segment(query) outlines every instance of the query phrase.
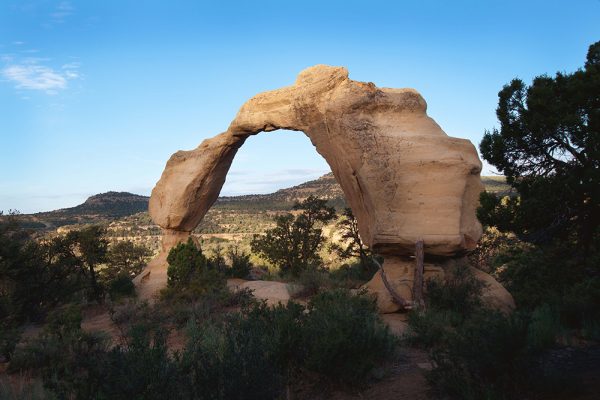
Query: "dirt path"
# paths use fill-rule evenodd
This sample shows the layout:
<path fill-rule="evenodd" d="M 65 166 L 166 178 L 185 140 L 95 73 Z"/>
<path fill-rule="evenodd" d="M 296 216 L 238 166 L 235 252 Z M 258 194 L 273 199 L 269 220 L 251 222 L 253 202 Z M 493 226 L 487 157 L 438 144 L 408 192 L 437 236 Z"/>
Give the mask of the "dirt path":
<path fill-rule="evenodd" d="M 403 349 L 399 358 L 392 366 L 389 371 L 389 375 L 366 390 L 357 394 L 352 395 L 340 393 L 336 393 L 330 398 L 336 400 L 349 400 L 360 399 L 385 400 L 390 399 L 405 400 L 424 400 L 430 398 L 427 393 L 428 387 L 424 376 L 425 371 L 431 368 L 425 353 L 419 350 L 413 349 Z"/>

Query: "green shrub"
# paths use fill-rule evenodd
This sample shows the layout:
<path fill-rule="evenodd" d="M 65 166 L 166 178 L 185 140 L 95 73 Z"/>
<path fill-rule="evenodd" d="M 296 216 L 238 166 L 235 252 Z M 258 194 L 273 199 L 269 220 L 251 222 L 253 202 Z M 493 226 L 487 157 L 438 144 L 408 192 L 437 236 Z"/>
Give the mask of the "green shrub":
<path fill-rule="evenodd" d="M 124 297 L 129 297 L 135 295 L 135 286 L 132 281 L 130 277 L 126 275 L 119 275 L 108 283 L 108 292 L 112 300 L 118 299 Z"/>
<path fill-rule="evenodd" d="M 103 356 L 103 365 L 90 371 L 100 383 L 93 398 L 124 400 L 139 398 L 157 400 L 171 398 L 181 398 L 179 393 L 181 385 L 185 383 L 179 373 L 177 361 L 169 356 L 166 340 L 167 332 L 161 329 L 149 329 L 144 325 L 137 325 L 131 329 L 128 344 L 122 347 L 118 345 Z"/>
<path fill-rule="evenodd" d="M 111 244 L 108 249 L 107 256 L 107 267 L 101 271 L 101 275 L 108 280 L 113 280 L 120 275 L 125 275 L 132 278 L 140 273 L 152 255 L 152 253 L 146 246 L 137 244 L 129 240 L 123 240 Z"/>
<path fill-rule="evenodd" d="M 382 322 L 371 299 L 362 295 L 355 296 L 343 290 L 320 293 L 310 301 L 308 308 L 308 316 L 305 322 L 304 330 L 305 368 L 318 373 L 334 381 L 354 386 L 363 383 L 377 363 L 390 358 L 394 353 L 395 341 L 388 329 Z"/>
<path fill-rule="evenodd" d="M 494 263 L 499 266 L 498 275 L 501 281 L 512 294 L 518 307 L 526 312 L 532 312 L 536 309 L 545 305 L 550 305 L 559 313 L 561 324 L 567 328 L 579 330 L 589 338 L 594 337 L 588 335 L 595 330 L 588 328 L 600 324 L 600 269 L 597 254 L 590 254 L 587 259 L 582 258 L 566 243 L 552 245 L 512 249 L 503 252 L 496 257 Z"/>
<path fill-rule="evenodd" d="M 543 305 L 534 310 L 531 315 L 528 330 L 529 345 L 534 349 L 543 349 L 553 347 L 556 343 L 558 337 L 563 331 L 560 320 L 560 312 L 556 308 L 549 305 Z"/>
<path fill-rule="evenodd" d="M 476 282 L 468 269 L 458 267 L 443 281 L 429 281 L 425 309 L 414 311 L 409 316 L 409 324 L 412 334 L 408 340 L 427 349 L 434 368 L 427 375 L 428 382 L 439 395 L 460 399 L 521 399 L 532 393 L 551 393 L 560 390 L 568 395 L 573 387 L 568 385 L 569 381 L 552 369 L 545 369 L 542 361 L 545 354 L 556 345 L 556 339 L 562 332 L 559 310 L 549 305 L 540 306 L 531 313 L 517 311 L 509 316 L 488 308 L 479 300 L 482 286 Z"/>
<path fill-rule="evenodd" d="M 44 383 L 44 387 L 52 392 L 59 398 L 92 398 L 98 391 L 103 379 L 99 371 L 102 367 L 105 358 L 108 343 L 104 337 L 82 331 L 80 327 L 81 315 L 77 307 L 68 307 L 54 311 L 48 317 L 47 324 L 39 337 L 16 351 L 10 365 L 11 371 L 24 370 L 33 370 L 39 373 Z"/>
<path fill-rule="evenodd" d="M 472 314 L 479 311 L 482 307 L 481 295 L 484 285 L 475 278 L 467 266 L 463 264 L 458 264 L 447 270 L 444 279 L 431 279 L 426 282 L 426 310 L 415 310 L 409 314 L 409 326 L 412 334 L 406 338 L 412 344 L 426 348 L 430 348 L 445 339 L 447 331 L 454 329 Z"/>
<path fill-rule="evenodd" d="M 24 376 L 19 377 L 19 381 L 15 382 L 11 379 L 0 376 L 0 399 L 5 400 L 52 400 L 57 398 L 51 393 L 44 389 L 42 382 L 38 379 L 30 379 Z"/>
<path fill-rule="evenodd" d="M 600 340 L 600 277 L 594 277 L 577 283 L 565 291 L 561 304 L 561 320 L 565 326 L 581 329 L 584 337 L 593 340 Z"/>
<path fill-rule="evenodd" d="M 330 277 L 333 284 L 342 288 L 356 288 L 360 286 L 371 279 L 378 269 L 378 265 L 369 258 L 367 263 L 357 262 L 349 264 L 344 264 L 338 268 L 330 270 Z"/>
<path fill-rule="evenodd" d="M 447 269 L 443 280 L 435 279 L 428 280 L 426 283 L 426 299 L 428 308 L 436 310 L 445 310 L 459 313 L 463 318 L 482 306 L 481 295 L 485 286 L 482 282 L 475 278 L 469 268 L 466 264 L 459 263 L 451 268 Z"/>
<path fill-rule="evenodd" d="M 231 267 L 227 271 L 228 276 L 236 278 L 240 278 L 244 279 L 247 278 L 253 266 L 250 260 L 251 255 L 242 251 L 236 246 L 229 248 L 227 255 L 230 261 Z"/>
<path fill-rule="evenodd" d="M 208 263 L 206 258 L 190 238 L 187 243 L 181 243 L 172 249 L 169 253 L 167 260 L 169 264 L 167 271 L 168 279 L 168 284 L 162 293 L 163 299 L 185 301 L 193 301 L 200 297 L 213 298 L 216 303 L 221 302 L 228 297 L 229 293 L 226 287 L 226 282 L 224 274 L 210 263 Z"/>
<path fill-rule="evenodd" d="M 244 308 L 241 313 L 228 315 L 221 323 L 205 323 L 201 325 L 192 323 L 190 331 L 190 339 L 182 356 L 182 369 L 189 378 L 190 384 L 187 388 L 189 397 L 204 399 L 274 399 L 280 397 L 289 378 L 291 369 L 299 362 L 298 352 L 301 347 L 301 338 L 300 329 L 304 317 L 303 307 L 290 301 L 286 306 L 281 305 L 271 308 L 264 303 L 256 303 Z"/>
<path fill-rule="evenodd" d="M 19 342 L 21 338 L 22 330 L 18 325 L 11 321 L 7 318 L 3 319 L 5 320 L 0 320 L 0 357 L 2 357 L 9 362 L 13 354 L 16 346 Z"/>
<path fill-rule="evenodd" d="M 177 398 L 214 399 L 281 399 L 287 387 L 302 379 L 306 371 L 316 372 L 323 379 L 352 386 L 364 382 L 377 362 L 384 360 L 394 352 L 394 340 L 378 318 L 371 300 L 363 296 L 353 296 L 343 290 L 317 295 L 307 308 L 294 302 L 270 308 L 264 303 L 250 302 L 237 313 L 214 315 L 200 315 L 191 319 L 187 344 L 181 353 L 169 354 L 166 341 L 167 331 L 161 327 L 170 323 L 145 304 L 134 304 L 121 307 L 113 313 L 113 320 L 121 326 L 123 334 L 121 344 L 111 348 L 103 338 L 83 332 L 80 327 L 81 316 L 77 308 L 66 308 L 49 316 L 48 323 L 41 336 L 16 352 L 11 367 L 15 370 L 30 370 L 39 373 L 46 389 L 58 398 L 93 399 L 128 399 L 137 398 L 154 399 Z"/>
<path fill-rule="evenodd" d="M 444 331 L 442 338 L 429 354 L 434 367 L 427 376 L 427 380 L 435 390 L 452 398 L 465 399 L 511 399 L 521 398 L 527 378 L 531 376 L 529 372 L 532 367 L 527 346 L 527 326 L 521 319 L 505 316 L 499 313 L 488 311 L 475 314 L 453 329 Z"/>
<path fill-rule="evenodd" d="M 329 277 L 327 271 L 321 268 L 310 266 L 301 271 L 295 281 L 302 287 L 301 291 L 295 294 L 296 297 L 311 296 L 316 294 L 320 291 L 330 286 Z"/>
<path fill-rule="evenodd" d="M 171 249 L 167 257 L 168 267 L 167 271 L 168 279 L 168 285 L 171 286 L 185 285 L 189 283 L 192 278 L 196 273 L 207 269 L 207 260 L 200 249 L 196 245 L 190 237 L 186 243 L 180 243 Z"/>

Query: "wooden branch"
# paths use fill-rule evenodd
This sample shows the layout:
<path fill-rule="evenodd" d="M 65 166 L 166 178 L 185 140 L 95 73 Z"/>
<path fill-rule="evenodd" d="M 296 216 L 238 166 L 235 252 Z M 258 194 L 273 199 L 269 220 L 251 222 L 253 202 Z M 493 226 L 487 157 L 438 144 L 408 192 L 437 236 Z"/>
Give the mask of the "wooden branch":
<path fill-rule="evenodd" d="M 424 270 L 424 244 L 423 240 L 419 240 L 416 242 L 415 255 L 416 261 L 414 277 L 413 286 L 413 303 L 418 307 L 424 306 L 423 292 Z"/>
<path fill-rule="evenodd" d="M 402 298 L 395 290 L 391 285 L 388 280 L 382 265 L 373 257 L 373 261 L 375 262 L 379 269 L 384 285 L 390 294 L 392 298 L 393 302 L 401 306 L 404 310 L 408 310 L 412 308 L 412 303 Z"/>

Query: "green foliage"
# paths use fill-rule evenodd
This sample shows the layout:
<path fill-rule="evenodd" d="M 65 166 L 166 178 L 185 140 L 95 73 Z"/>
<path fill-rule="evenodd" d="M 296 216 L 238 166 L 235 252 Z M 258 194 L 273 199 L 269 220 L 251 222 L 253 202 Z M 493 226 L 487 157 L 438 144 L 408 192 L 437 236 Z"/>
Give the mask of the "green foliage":
<path fill-rule="evenodd" d="M 190 238 L 187 243 L 181 243 L 172 249 L 167 258 L 169 265 L 167 270 L 168 278 L 168 285 L 161 293 L 163 300 L 175 306 L 182 303 L 194 304 L 201 302 L 210 309 L 218 308 L 230 304 L 236 297 L 230 293 L 226 286 L 225 274 L 206 259 L 202 252 Z"/>
<path fill-rule="evenodd" d="M 525 310 L 531 311 L 547 304 L 552 306 L 560 315 L 561 323 L 566 327 L 578 329 L 583 329 L 584 325 L 591 326 L 600 321 L 600 271 L 596 256 L 590 256 L 585 259 L 573 257 L 571 248 L 567 246 L 558 244 L 549 246 L 531 246 L 524 248 L 513 248 L 498 255 L 493 262 L 498 266 L 498 275 L 500 280 L 513 295 L 518 306 Z"/>
<path fill-rule="evenodd" d="M 88 278 L 89 286 L 87 291 L 89 299 L 92 299 L 102 303 L 104 289 L 98 279 L 97 267 L 106 261 L 108 246 L 108 241 L 103 237 L 106 231 L 103 227 L 97 225 L 93 225 L 82 229 L 68 232 L 65 237 L 65 241 L 71 246 L 71 251 L 77 256 L 79 267 L 83 269 Z"/>
<path fill-rule="evenodd" d="M 498 197 L 496 194 L 485 191 L 480 193 L 480 205 L 477 211 L 477 217 L 483 225 L 493 227 L 505 232 L 510 231 L 521 231 L 518 218 L 520 198 L 508 196 Z"/>
<path fill-rule="evenodd" d="M 326 269 L 311 267 L 309 267 L 300 273 L 296 281 L 302 288 L 302 290 L 294 295 L 297 297 L 308 296 L 314 295 L 330 286 L 329 274 Z"/>
<path fill-rule="evenodd" d="M 167 259 L 169 265 L 167 270 L 168 280 L 168 285 L 172 287 L 189 285 L 192 280 L 197 277 L 201 279 L 205 272 L 209 270 L 207 259 L 196 245 L 190 237 L 186 243 L 181 243 L 170 250 Z"/>
<path fill-rule="evenodd" d="M 481 296 L 484 286 L 476 279 L 465 265 L 459 264 L 447 271 L 444 280 L 427 280 L 426 285 L 426 312 L 415 311 L 409 314 L 409 324 L 414 335 L 408 339 L 414 344 L 427 348 L 431 347 L 444 340 L 448 331 L 451 331 L 461 324 L 471 315 L 482 308 Z"/>
<path fill-rule="evenodd" d="M 212 252 L 213 253 L 211 257 L 207 258 L 207 263 L 220 272 L 224 272 L 227 267 L 223 248 L 220 243 L 217 242 L 216 246 L 213 247 Z"/>
<path fill-rule="evenodd" d="M 306 354 L 305 367 L 334 381 L 343 383 L 347 385 L 360 385 L 368 378 L 370 372 L 377 363 L 390 358 L 394 353 L 395 341 L 388 329 L 379 318 L 372 300 L 365 296 L 355 296 L 344 290 L 337 290 L 330 292 L 324 292 L 311 299 L 308 308 L 308 317 L 305 322 L 303 335 Z"/>
<path fill-rule="evenodd" d="M 567 290 L 562 302 L 561 306 L 561 315 L 563 323 L 568 326 L 574 326 L 580 328 L 583 337 L 593 340 L 600 341 L 600 277 L 597 276 L 592 278 L 583 280 L 575 284 Z"/>
<path fill-rule="evenodd" d="M 343 259 L 347 259 L 355 257 L 359 258 L 362 265 L 366 268 L 368 268 L 371 255 L 370 249 L 364 244 L 360 236 L 358 227 L 358 223 L 350 208 L 345 208 L 339 221 L 337 222 L 336 227 L 341 231 L 341 243 L 334 243 L 330 245 L 330 250 L 338 254 L 339 257 Z"/>
<path fill-rule="evenodd" d="M 74 232 L 64 236 L 58 236 L 38 243 L 32 239 L 15 224 L 10 222 L 0 224 L 0 283 L 2 288 L 0 292 L 0 319 L 4 320 L 8 318 L 17 324 L 29 320 L 39 320 L 50 310 L 62 304 L 81 299 L 83 295 L 89 298 L 101 299 L 102 287 L 95 279 L 97 263 L 103 258 L 103 240 L 96 236 L 102 231 L 98 228 L 89 228 L 80 233 Z"/>
<path fill-rule="evenodd" d="M 519 229 L 537 239 L 573 233 L 577 235 L 579 244 L 588 248 L 600 224 L 600 100 L 600 64 L 597 57 L 600 41 L 591 45 L 584 68 L 570 74 L 557 73 L 555 77 L 537 76 L 529 87 L 522 80 L 515 79 L 500 91 L 497 115 L 500 122 L 500 129 L 486 132 L 480 146 L 483 158 L 507 176 L 508 182 L 519 191 L 520 197 L 517 216 Z"/>
<path fill-rule="evenodd" d="M 325 240 L 319 225 L 332 220 L 335 216 L 335 209 L 326 205 L 327 201 L 310 196 L 303 201 L 294 205 L 293 209 L 302 212 L 295 216 L 291 214 L 280 215 L 275 217 L 276 227 L 266 231 L 264 236 L 255 235 L 251 244 L 252 251 L 262 256 L 285 272 L 296 276 L 303 270 L 311 266 L 319 266 L 323 263 L 318 253 Z"/>
<path fill-rule="evenodd" d="M 182 358 L 182 368 L 190 377 L 192 384 L 189 388 L 191 397 L 217 399 L 271 399 L 280 398 L 291 369 L 298 359 L 297 351 L 301 346 L 301 338 L 298 328 L 304 316 L 302 307 L 294 303 L 269 308 L 263 302 L 243 309 L 241 313 L 229 315 L 220 323 L 191 325 L 191 336 Z"/>
<path fill-rule="evenodd" d="M 547 367 L 543 361 L 545 354 L 557 344 L 557 339 L 563 332 L 558 311 L 553 307 L 544 305 L 534 309 L 532 313 L 516 312 L 506 315 L 486 307 L 480 300 L 482 286 L 475 281 L 468 269 L 462 269 L 459 265 L 450 278 L 442 282 L 436 281 L 428 283 L 425 309 L 413 312 L 408 316 L 412 335 L 408 340 L 427 349 L 434 368 L 427 376 L 428 382 L 439 395 L 459 399 L 515 399 L 528 398 L 529 394 L 560 393 L 567 398 L 574 388 L 568 384 L 571 378 L 564 375 L 560 380 L 559 371 Z"/>
<path fill-rule="evenodd" d="M 374 366 L 392 355 L 395 342 L 377 315 L 372 301 L 364 296 L 354 296 L 343 290 L 316 296 L 307 308 L 294 302 L 270 307 L 263 303 L 247 303 L 239 312 L 210 317 L 199 315 L 189 321 L 187 346 L 181 351 L 170 355 L 166 343 L 167 331 L 160 326 L 171 323 L 147 305 L 134 305 L 113 314 L 113 320 L 123 327 L 122 344 L 109 349 L 105 340 L 81 331 L 81 316 L 76 308 L 68 308 L 50 316 L 48 325 L 40 337 L 17 351 L 11 366 L 15 371 L 33 370 L 40 374 L 46 389 L 59 398 L 93 399 L 170 398 L 218 399 L 281 399 L 288 387 L 303 381 L 308 371 L 313 378 L 315 372 L 324 380 L 353 386 L 365 382 Z"/>
<path fill-rule="evenodd" d="M 17 324 L 7 318 L 0 321 L 0 357 L 4 358 L 5 360 L 10 361 L 16 346 L 19 342 L 21 338 L 22 330 Z"/>
<path fill-rule="evenodd" d="M 54 395 L 44 389 L 40 379 L 33 380 L 22 377 L 19 382 L 15 382 L 10 378 L 0 376 L 0 399 L 5 400 L 53 400 L 57 398 Z"/>
<path fill-rule="evenodd" d="M 329 275 L 333 284 L 345 288 L 356 288 L 360 286 L 371 279 L 378 269 L 377 265 L 372 258 L 369 258 L 366 264 L 359 262 L 348 264 L 342 264 L 339 268 L 330 270 Z"/>
<path fill-rule="evenodd" d="M 112 300 L 118 299 L 124 297 L 129 297 L 135 295 L 135 286 L 132 281 L 130 277 L 126 275 L 118 275 L 108 283 L 108 292 Z"/>
<path fill-rule="evenodd" d="M 127 400 L 136 398 L 151 399 L 179 398 L 180 385 L 186 383 L 180 381 L 181 377 L 179 373 L 177 360 L 169 356 L 166 339 L 167 332 L 160 329 L 150 329 L 146 326 L 134 326 L 130 332 L 129 341 L 124 347 L 116 347 L 105 354 L 100 368 L 93 370 L 94 378 L 100 381 L 100 386 L 94 394 L 95 398 L 122 400 Z"/>
<path fill-rule="evenodd" d="M 466 318 L 470 314 L 476 311 L 482 306 L 481 295 L 485 285 L 473 276 L 472 272 L 466 264 L 459 263 L 453 267 L 446 270 L 444 281 L 434 279 L 427 281 L 426 288 L 427 306 L 432 309 L 437 310 L 451 310 L 459 314 L 462 319 Z"/>
<path fill-rule="evenodd" d="M 493 311 L 477 313 L 466 319 L 452 330 L 445 330 L 443 335 L 430 353 L 431 360 L 435 366 L 427 377 L 428 381 L 437 391 L 457 399 L 521 399 L 528 384 L 527 378 L 533 376 L 530 372 L 532 365 L 527 346 L 527 326 L 518 318 L 508 317 Z"/>
<path fill-rule="evenodd" d="M 238 246 L 231 246 L 227 252 L 227 256 L 230 262 L 230 268 L 226 270 L 228 276 L 236 278 L 240 278 L 244 279 L 247 278 L 253 266 L 250 260 L 251 255 L 241 250 L 240 250 Z"/>
<path fill-rule="evenodd" d="M 152 254 L 150 250 L 145 246 L 136 244 L 129 240 L 123 240 L 110 245 L 107 255 L 107 259 L 108 267 L 102 270 L 103 276 L 109 281 L 121 275 L 125 275 L 132 278 L 140 273 Z"/>
<path fill-rule="evenodd" d="M 10 365 L 11 371 L 32 369 L 38 372 L 43 380 L 45 388 L 51 391 L 59 398 L 94 398 L 102 381 L 101 377 L 97 374 L 97 369 L 101 368 L 107 349 L 107 341 L 101 337 L 83 332 L 80 327 L 81 315 L 77 307 L 69 307 L 52 312 L 48 318 L 48 323 L 41 335 L 26 346 L 16 352 Z"/>
<path fill-rule="evenodd" d="M 532 311 L 527 334 L 529 338 L 529 343 L 532 348 L 541 350 L 552 347 L 555 345 L 557 338 L 563 329 L 562 328 L 560 318 L 560 312 L 554 307 L 545 304 Z"/>
<path fill-rule="evenodd" d="M 488 273 L 495 274 L 497 266 L 496 259 L 501 254 L 519 249 L 525 249 L 532 246 L 521 241 L 513 232 L 503 232 L 494 226 L 488 226 L 484 228 L 483 234 L 475 250 L 467 256 L 471 264 Z"/>
<path fill-rule="evenodd" d="M 166 344 L 166 332 L 158 328 L 151 328 L 147 325 L 135 325 L 129 330 L 126 344 L 109 349 L 107 341 L 99 337 L 83 332 L 80 327 L 81 317 L 76 309 L 70 308 L 51 315 L 48 323 L 42 335 L 16 354 L 11 366 L 14 370 L 33 369 L 39 372 L 46 388 L 60 398 L 95 399 L 128 399 L 137 398 L 154 399 L 177 398 L 179 379 L 176 361 L 169 356 Z"/>

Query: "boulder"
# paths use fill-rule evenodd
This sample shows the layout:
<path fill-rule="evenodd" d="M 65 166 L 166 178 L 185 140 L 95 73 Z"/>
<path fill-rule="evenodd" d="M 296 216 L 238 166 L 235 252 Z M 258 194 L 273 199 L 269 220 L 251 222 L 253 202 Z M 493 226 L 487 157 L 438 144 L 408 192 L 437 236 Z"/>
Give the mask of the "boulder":
<path fill-rule="evenodd" d="M 388 282 L 397 294 L 404 299 L 408 300 L 412 299 L 412 294 L 414 275 L 415 261 L 411 259 L 402 257 L 387 257 L 384 262 L 383 266 Z M 394 301 L 392 296 L 383 282 L 380 272 L 376 272 L 371 280 L 362 287 L 376 298 L 378 311 L 383 314 L 401 312 L 401 306 Z M 424 263 L 424 280 L 435 278 L 443 278 L 444 272 L 440 266 L 428 263 Z"/>
<path fill-rule="evenodd" d="M 506 313 L 512 312 L 515 308 L 515 304 L 511 294 L 496 280 L 491 275 L 469 265 L 469 270 L 477 280 L 483 282 L 485 286 L 482 291 L 482 299 L 485 304 L 493 309 Z M 404 299 L 411 299 L 414 277 L 415 261 L 407 258 L 392 258 L 393 263 L 384 262 L 384 269 L 388 282 L 395 292 Z M 376 298 L 378 310 L 383 314 L 401 312 L 401 306 L 394 302 L 391 294 L 383 282 L 380 272 L 377 272 L 370 281 L 362 287 Z M 463 259 L 451 259 L 439 264 L 424 263 L 424 282 L 430 279 L 443 279 L 456 268 L 458 262 L 467 262 Z"/>

